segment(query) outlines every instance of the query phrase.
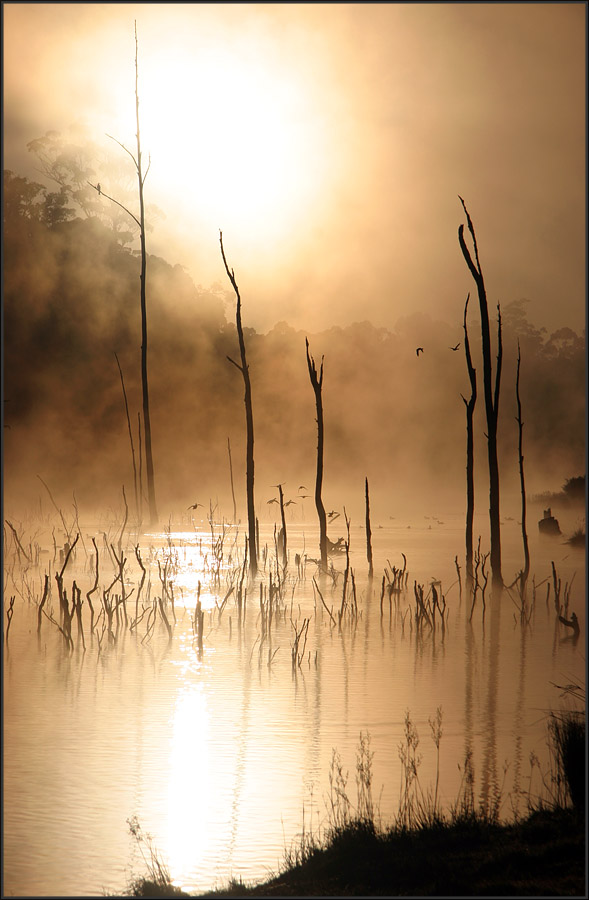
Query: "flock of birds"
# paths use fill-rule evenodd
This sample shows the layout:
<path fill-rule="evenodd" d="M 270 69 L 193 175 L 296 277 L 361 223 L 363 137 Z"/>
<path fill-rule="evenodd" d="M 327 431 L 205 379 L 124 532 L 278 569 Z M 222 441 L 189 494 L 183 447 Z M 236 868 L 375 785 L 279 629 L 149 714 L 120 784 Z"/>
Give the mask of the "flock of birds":
<path fill-rule="evenodd" d="M 455 352 L 459 349 L 460 345 L 461 342 L 458 342 L 455 346 L 447 348 Z M 419 354 L 424 352 L 424 348 L 423 347 L 420 347 L 416 348 L 416 356 L 419 357 Z"/>

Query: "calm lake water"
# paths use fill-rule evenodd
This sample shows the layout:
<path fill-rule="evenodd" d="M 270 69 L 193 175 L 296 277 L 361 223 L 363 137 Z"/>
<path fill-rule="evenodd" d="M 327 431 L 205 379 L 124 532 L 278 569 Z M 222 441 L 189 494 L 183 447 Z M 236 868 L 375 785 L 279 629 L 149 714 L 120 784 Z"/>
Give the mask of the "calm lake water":
<path fill-rule="evenodd" d="M 480 596 L 470 622 L 471 602 L 464 586 L 464 522 L 462 517 L 405 519 L 373 527 L 374 579 L 368 582 L 364 527 L 351 523 L 350 564 L 355 580 L 357 615 L 347 609 L 339 626 L 345 553 L 331 557 L 337 575 L 320 578 L 310 557 L 318 557 L 318 534 L 312 522 L 288 524 L 289 563 L 281 599 L 265 634 L 261 633 L 260 582 L 267 598 L 270 571 L 276 574 L 273 525 L 261 525 L 261 544 L 268 547 L 268 560 L 245 598 L 245 619 L 240 621 L 236 599 L 246 529 L 227 526 L 220 560 L 214 554 L 223 526 L 181 521 L 167 533 L 123 536 L 128 623 L 114 619 L 112 640 L 104 629 L 104 614 L 91 634 L 87 594 L 95 586 L 94 536 L 99 553 L 99 589 L 90 597 L 98 617 L 102 593 L 116 578 L 116 566 L 106 546 L 117 549 L 118 531 L 86 524 L 63 577 L 71 601 L 73 580 L 82 591 L 84 648 L 75 617 L 72 623 L 73 650 L 68 650 L 56 624 L 43 615 L 39 635 L 36 628 L 45 572 L 50 573 L 51 596 L 44 609 L 60 621 L 55 577 L 65 534 L 40 529 L 33 540 L 43 548 L 36 565 L 18 566 L 13 535 L 5 535 L 5 619 L 10 596 L 15 597 L 8 641 L 4 646 L 4 893 L 16 896 L 90 896 L 122 892 L 145 867 L 126 821 L 135 815 L 180 887 L 199 893 L 234 879 L 259 880 L 280 869 L 286 849 L 306 831 L 326 823 L 331 754 L 339 752 L 351 802 L 356 803 L 356 758 L 361 733 L 370 737 L 373 796 L 385 825 L 398 814 L 402 773 L 399 747 L 404 741 L 406 712 L 419 733 L 419 780 L 424 792 L 435 785 L 437 756 L 429 722 L 442 707 L 439 798 L 446 810 L 458 798 L 466 755 L 471 754 L 476 804 L 490 805 L 500 794 L 502 818 L 526 811 L 526 794 L 541 792 L 540 771 L 529 763 L 532 752 L 546 775 L 549 768 L 547 713 L 571 706 L 555 685 L 585 681 L 585 554 L 557 539 L 540 541 L 532 512 L 529 602 L 535 577 L 536 597 L 529 625 L 522 626 L 514 600 L 506 592 L 497 603 L 487 598 L 484 618 Z M 414 581 L 423 585 L 426 597 L 433 579 L 440 582 L 447 609 L 445 625 L 415 627 Z M 503 576 L 509 583 L 522 566 L 521 536 L 517 521 L 503 522 Z M 556 617 L 551 561 L 563 585 L 570 586 L 569 611 L 578 615 L 582 633 L 577 642 Z M 384 568 L 402 567 L 406 554 L 407 590 L 380 605 Z M 175 618 L 168 600 L 171 640 L 159 613 L 153 626 L 152 601 L 163 593 L 162 579 L 172 584 Z M 130 630 L 142 573 L 133 548 L 138 543 L 147 575 L 137 609 L 142 621 Z M 202 654 L 198 646 L 194 623 L 199 581 L 204 618 Z M 347 535 L 342 517 L 330 527 L 331 538 Z M 294 632 L 307 628 L 299 643 L 300 656 L 293 665 Z M 487 523 L 483 517 L 474 526 L 484 548 Z M 461 564 L 461 595 L 454 559 Z"/>

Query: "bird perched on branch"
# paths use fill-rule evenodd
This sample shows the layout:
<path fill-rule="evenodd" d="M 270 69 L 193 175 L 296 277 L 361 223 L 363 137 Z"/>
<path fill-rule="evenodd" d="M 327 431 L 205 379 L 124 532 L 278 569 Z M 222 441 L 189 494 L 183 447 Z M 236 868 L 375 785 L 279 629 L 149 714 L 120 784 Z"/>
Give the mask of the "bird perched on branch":
<path fill-rule="evenodd" d="M 101 194 L 101 186 L 98 182 L 96 188 L 99 195 Z"/>
<path fill-rule="evenodd" d="M 453 351 L 457 351 L 458 350 L 460 346 L 460 342 L 453 347 L 449 348 L 450 349 Z"/>
<path fill-rule="evenodd" d="M 422 352 L 423 352 L 423 347 L 418 347 L 416 350 L 416 355 L 419 356 L 419 353 Z"/>

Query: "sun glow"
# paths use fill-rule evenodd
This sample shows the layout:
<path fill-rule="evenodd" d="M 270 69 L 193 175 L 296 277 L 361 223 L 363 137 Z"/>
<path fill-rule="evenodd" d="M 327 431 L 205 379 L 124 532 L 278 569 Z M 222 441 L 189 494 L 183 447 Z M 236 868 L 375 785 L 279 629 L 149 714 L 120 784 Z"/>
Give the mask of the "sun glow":
<path fill-rule="evenodd" d="M 270 66 L 256 59 L 252 52 L 235 53 L 218 47 L 189 54 L 185 51 L 139 60 L 140 127 L 144 162 L 151 156 L 150 181 L 164 198 L 160 203 L 165 206 L 166 197 L 212 229 L 238 227 L 264 238 L 288 227 L 308 212 L 324 177 L 325 157 L 320 116 L 313 109 L 312 97 L 301 73 L 280 68 L 276 61 Z M 126 133 L 134 106 L 118 90 L 119 119 L 126 122 Z"/>

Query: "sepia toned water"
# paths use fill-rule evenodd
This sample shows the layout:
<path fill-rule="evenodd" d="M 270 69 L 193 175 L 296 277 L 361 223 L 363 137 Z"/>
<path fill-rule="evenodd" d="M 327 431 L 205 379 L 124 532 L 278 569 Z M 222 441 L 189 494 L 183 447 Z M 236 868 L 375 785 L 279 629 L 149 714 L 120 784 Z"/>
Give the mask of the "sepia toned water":
<path fill-rule="evenodd" d="M 70 599 L 73 579 L 82 590 L 84 646 L 74 617 L 71 651 L 57 628 L 59 610 L 55 580 L 63 534 L 55 544 L 44 534 L 37 565 L 19 563 L 11 536 L 5 537 L 5 619 L 10 596 L 15 597 L 8 639 L 4 646 L 4 892 L 14 896 L 94 896 L 125 891 L 132 876 L 146 871 L 127 821 L 135 815 L 177 884 L 191 893 L 225 885 L 230 877 L 254 882 L 280 870 L 286 849 L 306 831 L 326 824 L 331 755 L 339 753 L 351 803 L 356 804 L 356 762 L 360 735 L 369 736 L 372 756 L 372 793 L 385 826 L 398 812 L 403 771 L 399 754 L 408 714 L 419 735 L 419 782 L 425 793 L 435 785 L 437 756 L 429 722 L 441 707 L 439 800 L 447 810 L 458 798 L 467 754 L 473 762 L 476 803 L 488 808 L 500 797 L 502 818 L 526 811 L 527 795 L 541 793 L 540 770 L 529 762 L 534 753 L 544 774 L 549 770 L 547 715 L 570 705 L 556 685 L 585 681 L 585 555 L 558 539 L 542 541 L 530 527 L 531 569 L 528 602 L 536 595 L 529 623 L 523 627 L 515 600 L 506 593 L 493 603 L 488 585 L 484 615 L 480 595 L 473 612 L 464 585 L 464 518 L 419 518 L 373 527 L 374 579 L 368 582 L 364 527 L 351 523 L 350 564 L 355 580 L 357 612 L 347 606 L 340 623 L 345 553 L 331 557 L 336 573 L 322 579 L 310 557 L 318 557 L 317 527 L 300 521 L 288 525 L 289 564 L 281 599 L 264 634 L 260 610 L 260 581 L 267 597 L 270 572 L 276 573 L 273 525 L 261 526 L 261 542 L 269 557 L 246 596 L 244 619 L 239 618 L 236 597 L 245 539 L 245 527 L 226 527 L 220 556 L 221 525 L 186 521 L 164 533 L 124 537 L 128 622 L 121 617 L 110 641 L 102 619 L 91 634 L 87 595 L 95 581 L 92 536 L 99 550 L 100 589 L 91 596 L 98 616 L 101 596 L 117 575 L 107 545 L 117 548 L 117 530 L 87 525 L 63 576 Z M 439 581 L 446 603 L 445 625 L 415 627 L 414 581 L 429 591 L 432 580 Z M 521 534 L 516 520 L 503 522 L 503 574 L 508 583 L 521 567 Z M 579 640 L 556 619 L 551 561 L 564 587 L 570 588 L 568 613 L 575 611 L 582 627 Z M 406 557 L 407 591 L 380 602 L 384 566 L 402 568 Z M 152 627 L 151 604 L 163 591 L 162 577 L 173 586 L 174 613 L 167 603 L 171 640 L 160 615 Z M 141 573 L 133 548 L 138 543 L 147 575 L 138 609 L 141 621 L 131 630 Z M 51 596 L 38 634 L 38 612 L 45 572 L 51 573 Z M 204 618 L 203 648 L 200 654 L 194 624 L 199 581 Z M 342 517 L 330 527 L 330 537 L 347 535 Z M 487 524 L 483 518 L 474 525 L 484 547 Z M 293 643 L 303 627 L 302 635 L 293 665 Z M 461 564 L 462 594 L 454 560 Z M 234 589 L 219 612 L 231 584 Z"/>

